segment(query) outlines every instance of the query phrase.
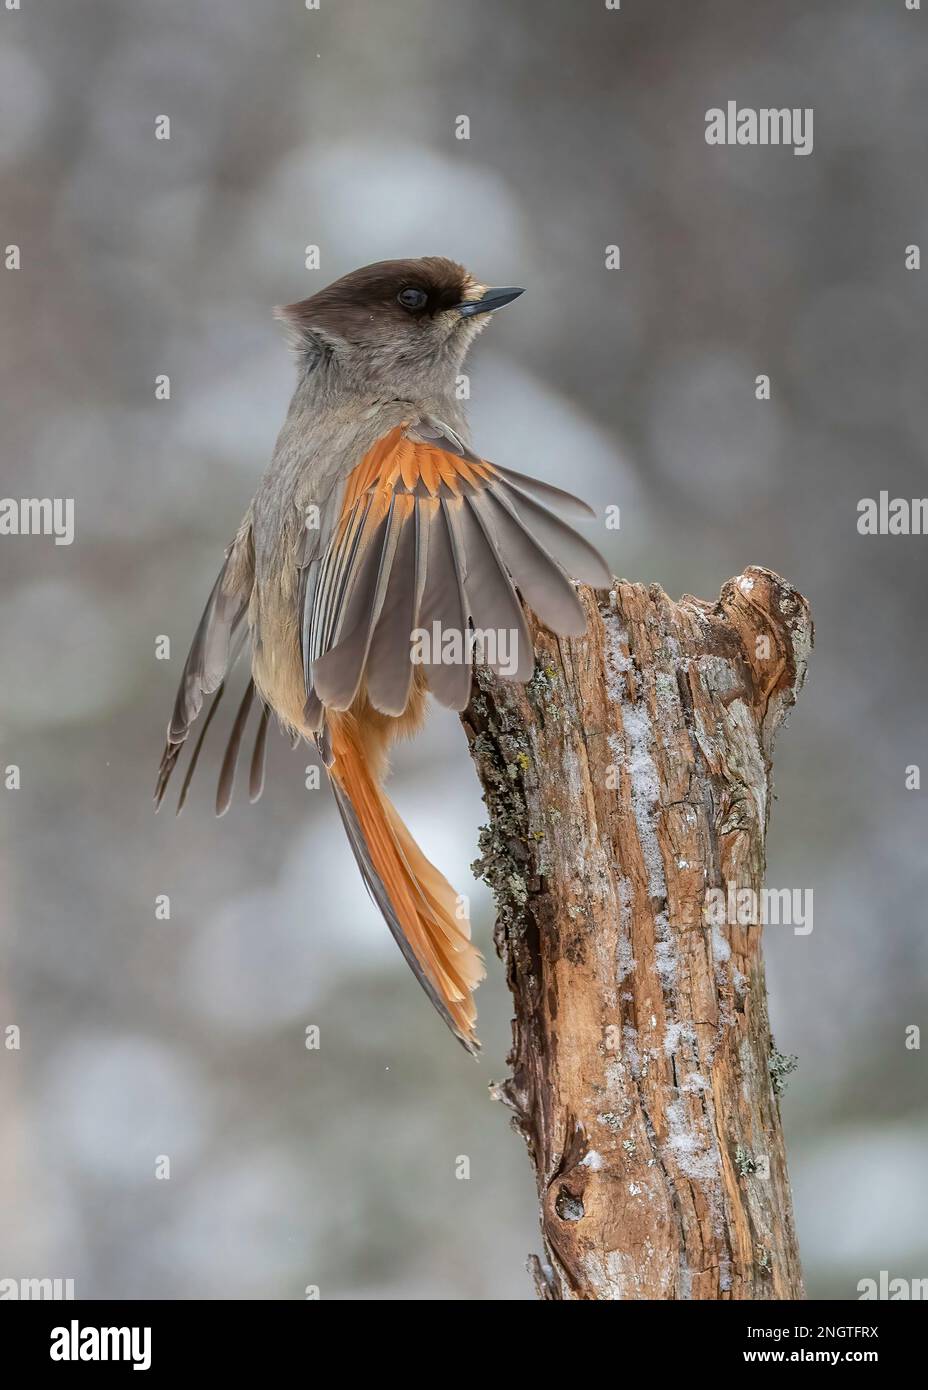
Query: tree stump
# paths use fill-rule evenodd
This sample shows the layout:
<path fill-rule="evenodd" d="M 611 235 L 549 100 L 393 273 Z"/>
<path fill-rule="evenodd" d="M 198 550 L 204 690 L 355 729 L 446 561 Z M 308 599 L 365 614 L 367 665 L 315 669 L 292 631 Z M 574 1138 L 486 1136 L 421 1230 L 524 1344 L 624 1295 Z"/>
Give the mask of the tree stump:
<path fill-rule="evenodd" d="M 763 888 L 773 740 L 802 683 L 813 635 L 808 603 L 791 586 L 767 569 L 752 567 L 725 585 L 715 605 L 689 596 L 674 604 L 661 589 L 617 581 L 608 596 L 580 590 L 589 618 L 586 638 L 561 641 L 533 623 L 537 673 L 525 688 L 481 672 L 464 723 L 489 812 L 476 867 L 494 889 L 498 912 L 495 939 L 515 1002 L 510 1079 L 493 1087 L 527 1142 L 539 1193 L 544 1256 L 529 1261 L 539 1296 L 548 1299 L 796 1299 L 803 1293 L 779 1110 L 777 1060 L 770 1033 L 759 925 L 711 925 L 704 910 L 708 888 Z"/>

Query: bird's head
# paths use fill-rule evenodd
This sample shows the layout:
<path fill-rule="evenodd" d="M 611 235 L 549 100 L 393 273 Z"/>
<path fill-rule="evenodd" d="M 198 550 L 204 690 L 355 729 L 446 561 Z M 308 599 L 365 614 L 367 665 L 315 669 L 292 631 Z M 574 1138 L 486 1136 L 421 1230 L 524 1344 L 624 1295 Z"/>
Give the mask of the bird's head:
<path fill-rule="evenodd" d="M 488 321 L 489 314 L 522 294 L 521 288 L 487 288 L 458 263 L 439 256 L 377 262 L 347 274 L 310 298 L 278 309 L 276 313 L 287 325 L 297 349 L 313 365 L 326 360 L 349 382 L 404 397 L 415 393 L 436 394 L 451 387 L 470 344 Z"/>

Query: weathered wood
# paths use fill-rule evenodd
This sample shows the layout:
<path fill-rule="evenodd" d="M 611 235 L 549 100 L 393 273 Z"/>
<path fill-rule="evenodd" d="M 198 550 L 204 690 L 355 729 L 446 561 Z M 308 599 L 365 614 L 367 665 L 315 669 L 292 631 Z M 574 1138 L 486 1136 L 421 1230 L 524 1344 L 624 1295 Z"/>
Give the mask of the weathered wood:
<path fill-rule="evenodd" d="M 537 1291 L 546 1299 L 755 1299 L 803 1297 L 776 1089 L 759 926 L 709 925 L 703 908 L 708 887 L 763 888 L 773 737 L 801 686 L 813 632 L 807 601 L 774 573 L 754 566 L 725 586 L 716 604 L 619 581 L 607 597 L 580 590 L 590 621 L 586 638 L 563 642 L 535 625 L 536 676 L 525 688 L 483 674 L 463 720 L 490 812 L 477 867 L 494 889 L 498 913 L 496 940 L 515 1002 L 510 1078 L 493 1089 L 512 1109 L 535 1166 L 545 1257 L 531 1260 Z"/>

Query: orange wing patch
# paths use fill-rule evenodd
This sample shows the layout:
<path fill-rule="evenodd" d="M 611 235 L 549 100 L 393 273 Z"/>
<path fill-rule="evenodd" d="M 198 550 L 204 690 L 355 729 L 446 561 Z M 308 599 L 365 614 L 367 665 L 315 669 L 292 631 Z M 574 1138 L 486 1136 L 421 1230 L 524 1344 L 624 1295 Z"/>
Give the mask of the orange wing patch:
<path fill-rule="evenodd" d="M 375 513 L 378 519 L 385 514 L 397 485 L 401 483 L 403 491 L 412 492 L 420 482 L 431 497 L 438 497 L 442 482 L 454 497 L 461 496 L 462 485 L 477 486 L 491 481 L 498 476 L 497 471 L 484 461 L 467 460 L 428 443 L 411 439 L 405 431 L 411 422 L 406 421 L 395 427 L 373 446 L 349 475 L 343 503 L 342 520 L 346 519 L 359 499 L 369 493 L 374 495 L 376 503 Z"/>
<path fill-rule="evenodd" d="M 304 619 L 304 665 L 314 718 L 321 719 L 323 710 L 347 711 L 361 692 L 382 715 L 403 716 L 415 674 L 449 709 L 464 709 L 469 698 L 475 644 L 480 643 L 480 660 L 506 677 L 525 682 L 534 670 L 534 653 L 522 601 L 559 635 L 578 636 L 585 630 L 585 612 L 567 575 L 601 586 L 609 582 L 609 571 L 593 548 L 543 504 L 583 505 L 557 489 L 480 460 L 449 428 L 430 416 L 420 416 L 394 426 L 370 448 L 346 479 L 340 516 L 314 582 L 308 620 Z"/>

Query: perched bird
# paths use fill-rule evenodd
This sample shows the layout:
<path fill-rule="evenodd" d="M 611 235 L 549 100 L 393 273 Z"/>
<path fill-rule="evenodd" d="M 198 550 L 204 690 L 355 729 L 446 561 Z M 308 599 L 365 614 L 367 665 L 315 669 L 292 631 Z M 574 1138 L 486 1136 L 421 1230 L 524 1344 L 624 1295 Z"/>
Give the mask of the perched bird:
<path fill-rule="evenodd" d="M 381 788 L 393 740 L 416 733 L 424 720 L 427 692 L 455 711 L 468 706 L 475 655 L 501 675 L 524 682 L 533 675 L 534 655 L 522 601 L 557 635 L 578 636 L 585 630 L 585 616 L 571 580 L 608 587 L 609 570 L 596 550 L 554 513 L 590 517 L 591 509 L 568 493 L 480 458 L 472 449 L 456 383 L 467 350 L 491 314 L 523 293 L 517 288 L 486 288 L 460 265 L 440 257 L 378 262 L 347 275 L 310 298 L 275 311 L 289 329 L 298 364 L 298 383 L 269 466 L 224 561 L 191 644 L 172 716 L 154 797 L 157 806 L 206 696 L 213 696 L 180 793 L 179 811 L 234 660 L 248 647 L 251 672 L 221 766 L 216 811 L 228 809 L 240 746 L 256 693 L 261 709 L 250 773 L 251 800 L 262 794 L 267 726 L 272 711 L 293 739 L 313 740 L 318 747 L 361 873 L 407 961 L 438 1012 L 469 1051 L 476 1050 L 474 990 L 485 972 L 454 890 L 424 856 Z"/>

